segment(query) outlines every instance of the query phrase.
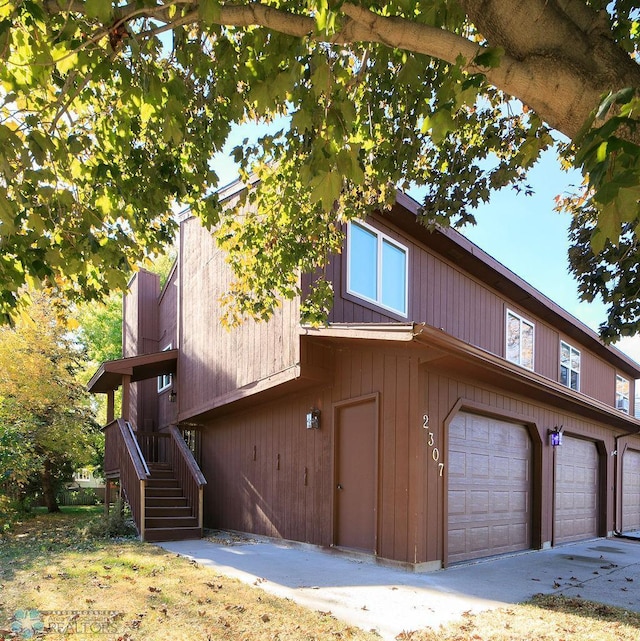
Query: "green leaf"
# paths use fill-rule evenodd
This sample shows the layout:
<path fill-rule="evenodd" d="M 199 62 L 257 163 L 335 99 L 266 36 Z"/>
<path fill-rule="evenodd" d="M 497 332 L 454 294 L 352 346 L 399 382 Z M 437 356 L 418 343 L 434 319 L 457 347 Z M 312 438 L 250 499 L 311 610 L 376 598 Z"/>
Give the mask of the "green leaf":
<path fill-rule="evenodd" d="M 310 196 L 311 200 L 316 202 L 320 202 L 325 212 L 331 211 L 335 203 L 339 197 L 342 189 L 342 177 L 337 171 L 330 171 L 328 172 L 322 172 L 315 177 L 312 182 L 313 189 Z"/>
<path fill-rule="evenodd" d="M 113 11 L 112 3 L 108 0 L 86 0 L 85 5 L 85 9 L 88 17 L 98 19 L 104 24 L 111 22 Z"/>
<path fill-rule="evenodd" d="M 318 93 L 327 93 L 330 91 L 332 80 L 331 70 L 327 62 L 322 58 L 320 63 L 317 67 L 312 75 L 311 80 Z"/>
<path fill-rule="evenodd" d="M 220 19 L 221 9 L 219 0 L 199 0 L 198 10 L 200 18 L 205 25 L 212 25 L 217 23 Z"/>
<path fill-rule="evenodd" d="M 490 68 L 494 68 L 499 66 L 505 53 L 504 47 L 492 47 L 490 48 L 483 48 L 481 53 L 476 55 L 473 62 L 480 67 Z"/>
<path fill-rule="evenodd" d="M 596 158 L 598 162 L 602 162 L 606 160 L 608 143 L 607 141 L 601 143 L 598 147 L 596 155 Z"/>

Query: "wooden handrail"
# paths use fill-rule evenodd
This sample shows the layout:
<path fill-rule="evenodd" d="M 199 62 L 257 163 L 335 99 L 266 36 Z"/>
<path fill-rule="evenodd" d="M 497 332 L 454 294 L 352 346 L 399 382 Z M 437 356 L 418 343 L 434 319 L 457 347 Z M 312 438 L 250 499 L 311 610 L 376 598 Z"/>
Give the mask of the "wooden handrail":
<path fill-rule="evenodd" d="M 195 483 L 200 487 L 206 486 L 207 482 L 198 465 L 192 453 L 179 430 L 174 424 L 169 427 L 169 432 L 173 438 L 177 448 L 180 452 Z"/>
<path fill-rule="evenodd" d="M 203 529 L 203 504 L 205 479 L 183 437 L 175 425 L 171 425 L 168 430 L 170 437 L 168 452 L 171 459 L 173 470 L 186 498 L 192 514 L 197 520 L 201 533 Z"/>
<path fill-rule="evenodd" d="M 105 436 L 105 473 L 108 478 L 119 477 L 122 490 L 129 504 L 135 524 L 142 540 L 144 540 L 145 523 L 144 522 L 146 483 L 149 476 L 147 465 L 133 435 L 129 424 L 119 417 L 104 428 Z"/>
<path fill-rule="evenodd" d="M 148 467 L 145 461 L 138 445 L 132 434 L 129 423 L 118 417 L 117 421 L 130 459 L 133 465 L 138 480 L 146 480 L 149 476 Z"/>

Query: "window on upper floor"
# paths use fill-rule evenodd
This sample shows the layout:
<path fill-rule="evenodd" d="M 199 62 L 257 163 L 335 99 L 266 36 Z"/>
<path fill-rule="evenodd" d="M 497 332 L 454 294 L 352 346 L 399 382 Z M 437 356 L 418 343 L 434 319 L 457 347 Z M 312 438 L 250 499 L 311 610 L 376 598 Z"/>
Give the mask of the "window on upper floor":
<path fill-rule="evenodd" d="M 579 391 L 580 387 L 580 351 L 563 341 L 560 341 L 560 382 L 564 385 L 574 390 Z"/>
<path fill-rule="evenodd" d="M 628 414 L 629 412 L 629 403 L 630 385 L 628 380 L 619 375 L 616 375 L 616 391 L 615 404 L 616 408 Z"/>
<path fill-rule="evenodd" d="M 506 359 L 511 362 L 531 370 L 534 368 L 534 324 L 520 316 L 511 310 L 507 310 L 506 319 Z"/>
<path fill-rule="evenodd" d="M 347 291 L 351 294 L 405 317 L 408 315 L 408 248 L 402 245 L 385 234 L 362 222 L 350 222 L 348 228 L 347 239 Z"/>
<path fill-rule="evenodd" d="M 172 386 L 173 381 L 173 377 L 171 373 L 159 375 L 157 381 L 157 389 L 158 393 L 164 392 Z M 165 347 L 162 351 L 167 351 L 172 349 L 172 345 L 170 344 Z"/>

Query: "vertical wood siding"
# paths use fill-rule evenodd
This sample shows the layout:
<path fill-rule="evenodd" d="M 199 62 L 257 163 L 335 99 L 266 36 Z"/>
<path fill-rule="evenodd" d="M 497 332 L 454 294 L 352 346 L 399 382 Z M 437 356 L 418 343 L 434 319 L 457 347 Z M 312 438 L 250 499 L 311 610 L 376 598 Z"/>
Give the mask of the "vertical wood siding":
<path fill-rule="evenodd" d="M 177 324 L 178 310 L 178 270 L 176 269 L 171 274 L 159 298 L 159 348 L 163 349 L 169 345 L 173 348 L 178 348 Z M 161 430 L 177 422 L 177 403 L 169 401 L 171 389 L 177 389 L 177 380 L 174 374 L 174 386 L 159 395 L 156 390 L 157 402 L 157 428 Z"/>
<path fill-rule="evenodd" d="M 505 317 L 507 307 L 535 324 L 535 372 L 559 382 L 560 332 L 546 322 L 522 309 L 519 305 L 445 259 L 376 216 L 368 221 L 389 236 L 409 248 L 409 321 L 426 324 L 439 328 L 461 340 L 502 357 L 505 355 Z M 346 293 L 346 247 L 341 256 L 336 257 L 329 265 L 326 276 L 334 282 L 335 300 L 330 316 L 330 322 L 349 323 L 396 322 L 400 319 Z M 581 351 L 582 358 L 581 375 L 581 392 L 610 405 L 614 405 L 615 368 L 584 346 L 572 339 L 567 341 Z"/>
<path fill-rule="evenodd" d="M 158 351 L 158 309 L 159 281 L 157 275 L 141 270 L 136 275 L 131 283 L 129 292 L 125 296 L 123 306 L 123 357 L 129 357 L 152 353 Z M 156 398 L 157 388 L 154 380 L 150 381 L 142 381 L 131 385 L 131 400 L 130 419 L 132 423 L 141 429 L 157 427 L 158 413 Z"/>
<path fill-rule="evenodd" d="M 596 441 L 602 454 L 602 492 L 606 500 L 600 524 L 601 531 L 613 530 L 614 433 L 608 426 L 494 387 L 492 380 L 467 382 L 439 371 L 435 364 L 420 364 L 420 350 L 358 341 L 328 346 L 315 338 L 303 340 L 304 363 L 334 367 L 332 385 L 286 395 L 282 400 L 261 404 L 257 398 L 255 407 L 208 422 L 203 435 L 203 469 L 209 482 L 206 493 L 207 526 L 234 529 L 324 545 L 333 544 L 333 405 L 375 393 L 379 394 L 378 521 L 378 556 L 410 563 L 446 561 L 447 484 L 448 464 L 446 425 L 456 408 L 531 425 L 534 447 L 533 547 L 553 539 L 553 450 L 547 443 L 547 429 L 563 424 L 565 433 Z M 305 414 L 312 406 L 321 409 L 321 430 L 305 430 Z M 423 415 L 428 415 L 427 430 L 423 426 Z M 439 462 L 444 465 L 441 476 Z"/>
<path fill-rule="evenodd" d="M 336 376 L 333 386 L 287 396 L 285 401 L 272 402 L 238 414 L 214 420 L 205 429 L 203 441 L 203 465 L 208 484 L 205 496 L 209 526 L 229 528 L 325 545 L 333 544 L 332 520 L 333 490 L 333 403 L 381 392 L 379 423 L 378 554 L 382 557 L 417 563 L 424 559 L 423 524 L 417 517 L 424 516 L 422 483 L 412 482 L 411 474 L 420 476 L 423 464 L 421 415 L 416 412 L 419 389 L 417 357 L 406 350 L 382 349 L 338 349 L 333 356 Z M 305 429 L 305 414 L 312 406 L 321 409 L 321 430 Z M 306 350 L 320 356 L 324 365 L 328 362 L 323 350 L 311 346 Z"/>
<path fill-rule="evenodd" d="M 180 369 L 180 406 L 183 413 L 194 412 L 213 399 L 292 367 L 299 361 L 298 316 L 298 301 L 285 301 L 268 322 L 256 323 L 248 319 L 239 327 L 228 330 L 221 325 L 220 320 L 223 313 L 219 300 L 227 291 L 232 277 L 222 251 L 217 248 L 211 234 L 202 228 L 198 220 L 190 219 L 181 224 L 180 274 L 181 286 L 180 321 L 181 342 Z"/>
<path fill-rule="evenodd" d="M 203 471 L 208 481 L 205 491 L 205 524 L 211 527 L 221 527 L 325 545 L 331 545 L 331 495 L 333 484 L 331 476 L 331 397 L 327 389 L 312 393 L 301 394 L 284 402 L 272 402 L 245 412 L 215 420 L 206 429 L 203 440 Z M 323 425 L 321 430 L 307 430 L 305 424 L 306 413 L 312 405 L 321 409 Z"/>

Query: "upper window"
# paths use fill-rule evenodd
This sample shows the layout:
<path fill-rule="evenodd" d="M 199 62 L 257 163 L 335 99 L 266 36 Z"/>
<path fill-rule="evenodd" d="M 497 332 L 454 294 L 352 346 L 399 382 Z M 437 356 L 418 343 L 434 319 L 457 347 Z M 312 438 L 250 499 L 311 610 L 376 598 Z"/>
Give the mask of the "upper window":
<path fill-rule="evenodd" d="M 515 313 L 507 309 L 506 330 L 506 359 L 528 369 L 534 370 L 534 324 Z"/>
<path fill-rule="evenodd" d="M 619 375 L 616 375 L 616 408 L 628 414 L 629 412 L 629 398 L 630 388 L 628 380 Z"/>
<path fill-rule="evenodd" d="M 580 352 L 576 349 L 563 341 L 560 342 L 560 382 L 564 385 L 574 390 L 579 391 L 580 387 Z"/>
<path fill-rule="evenodd" d="M 157 387 L 158 393 L 162 392 L 168 389 L 172 386 L 172 373 L 158 375 L 157 382 Z M 165 347 L 162 351 L 167 351 L 172 349 L 172 345 L 170 344 Z"/>
<path fill-rule="evenodd" d="M 403 316 L 407 316 L 408 249 L 381 232 L 361 222 L 351 222 L 348 227 L 347 270 L 347 291 L 352 294 Z"/>

